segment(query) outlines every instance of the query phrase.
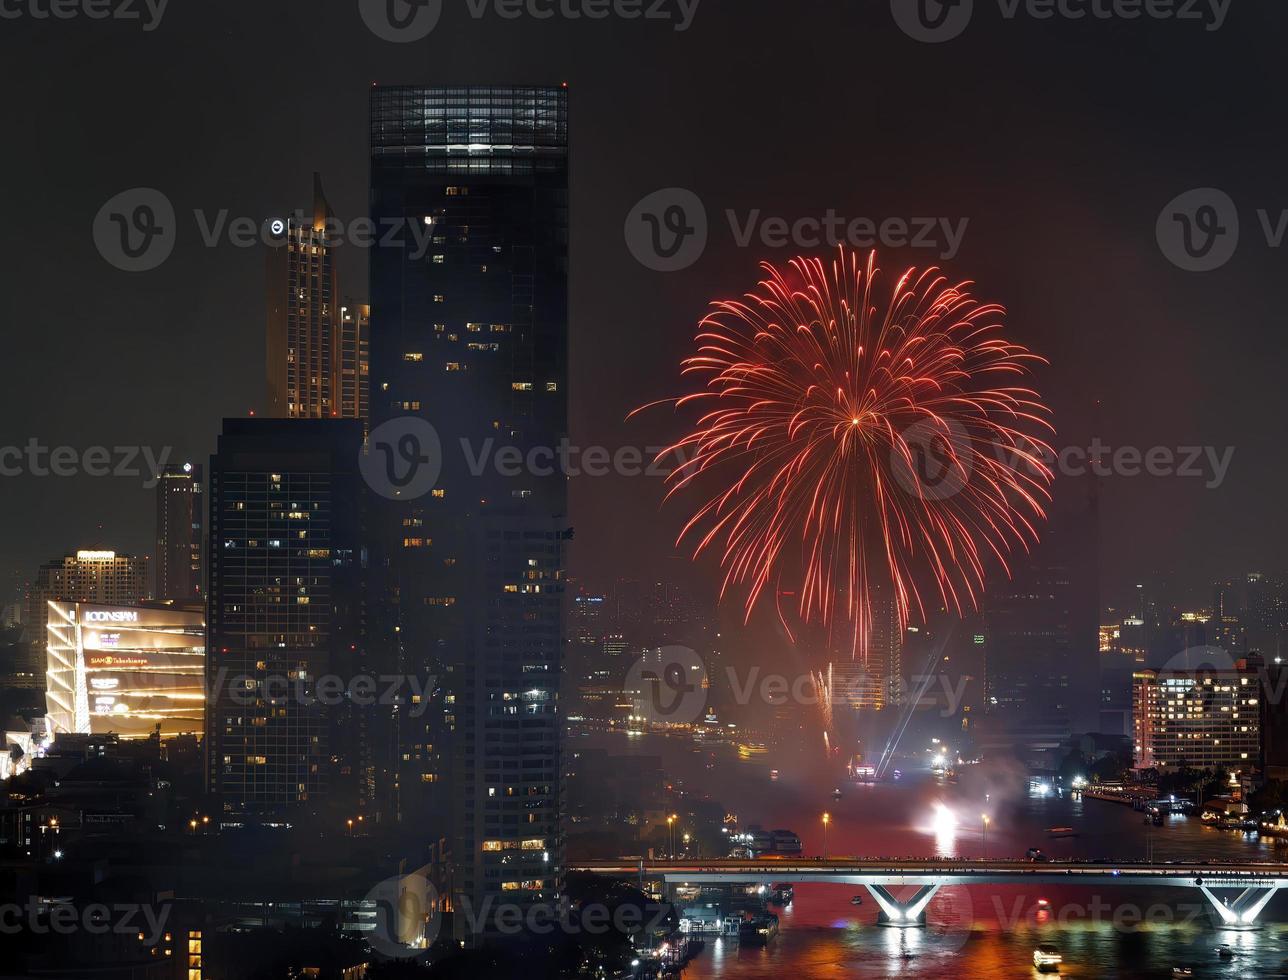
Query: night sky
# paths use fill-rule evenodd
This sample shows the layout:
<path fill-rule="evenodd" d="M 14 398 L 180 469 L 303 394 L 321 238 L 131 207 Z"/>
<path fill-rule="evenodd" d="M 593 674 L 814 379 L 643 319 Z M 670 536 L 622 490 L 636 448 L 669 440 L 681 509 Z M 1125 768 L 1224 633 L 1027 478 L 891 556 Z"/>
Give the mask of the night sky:
<path fill-rule="evenodd" d="M 1055 410 L 1060 445 L 1083 443 L 1097 430 L 1106 445 L 1236 447 L 1230 471 L 1216 490 L 1202 478 L 1109 477 L 1101 483 L 1104 599 L 1158 568 L 1201 597 L 1214 576 L 1284 568 L 1288 523 L 1280 519 L 1288 464 L 1282 447 L 1284 320 L 1276 294 L 1288 256 L 1267 244 L 1256 211 L 1288 208 L 1288 133 L 1279 96 L 1288 11 L 1284 4 L 1235 0 L 1220 30 L 1197 21 L 1003 18 L 996 0 L 979 0 L 966 33 L 944 44 L 922 44 L 899 31 L 887 0 L 703 0 L 687 32 L 666 21 L 473 18 L 463 0 L 449 0 L 437 29 L 419 43 L 387 43 L 367 30 L 353 1 L 172 2 L 153 32 L 132 21 L 0 19 L 5 148 L 0 160 L 3 363 L 0 446 L 174 446 L 174 460 L 207 458 L 223 418 L 263 404 L 264 249 L 203 245 L 193 211 L 259 220 L 309 206 L 312 171 L 321 171 L 332 206 L 344 221 L 366 213 L 367 100 L 370 83 L 569 83 L 572 144 L 572 439 L 579 444 L 656 446 L 680 431 L 666 410 L 626 423 L 633 407 L 680 391 L 678 368 L 706 302 L 751 288 L 761 259 L 787 261 L 793 248 L 739 247 L 725 215 L 816 216 L 969 218 L 960 251 L 946 263 L 954 277 L 976 280 L 981 297 L 1007 305 L 1010 336 L 1051 359 L 1036 382 Z M 88 545 L 151 553 L 155 500 L 139 479 L 24 477 L 0 477 L 0 595 L 6 599 L 45 559 Z M 661 569 L 684 510 L 660 507 L 659 479 L 583 478 L 572 483 L 573 572 L 591 580 Z M 130 275 L 113 268 L 94 249 L 93 218 L 116 193 L 139 186 L 161 189 L 180 215 L 177 249 L 158 270 Z M 628 252 L 622 226 L 641 197 L 668 186 L 690 189 L 703 201 L 712 228 L 705 255 L 688 269 L 668 274 L 645 269 Z M 1162 209 L 1177 195 L 1200 186 L 1223 189 L 1238 204 L 1242 241 L 1230 262 L 1212 273 L 1183 272 L 1161 252 L 1154 229 Z M 366 297 L 366 254 L 353 246 L 342 250 L 342 292 Z M 937 249 L 883 249 L 886 268 L 940 262 Z"/>

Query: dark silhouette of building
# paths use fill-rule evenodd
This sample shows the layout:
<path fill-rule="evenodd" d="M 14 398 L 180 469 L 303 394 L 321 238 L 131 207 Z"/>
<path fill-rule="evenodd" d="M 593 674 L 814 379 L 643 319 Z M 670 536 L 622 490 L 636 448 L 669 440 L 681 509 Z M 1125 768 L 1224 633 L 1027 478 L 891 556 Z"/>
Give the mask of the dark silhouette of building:
<path fill-rule="evenodd" d="M 298 822 L 314 816 L 333 822 L 366 814 L 374 795 L 373 718 L 381 706 L 346 696 L 361 679 L 379 675 L 368 659 L 364 599 L 366 493 L 357 467 L 363 439 L 362 423 L 346 420 L 226 419 L 211 466 L 208 616 L 206 761 L 208 788 L 221 804 L 224 821 Z M 365 681 L 366 701 L 375 700 Z"/>
<path fill-rule="evenodd" d="M 168 465 L 161 474 L 157 486 L 155 581 L 154 598 L 184 602 L 200 601 L 203 595 L 202 553 L 203 541 L 203 467 L 186 463 L 181 465 Z"/>
<path fill-rule="evenodd" d="M 377 564 L 383 576 L 380 633 L 400 671 L 441 675 L 443 703 L 420 720 L 399 719 L 399 771 L 392 779 L 401 818 L 416 822 L 424 812 L 450 826 L 454 905 L 549 901 L 562 887 L 561 771 L 559 742 L 564 542 L 568 537 L 566 480 L 554 457 L 567 433 L 568 251 L 568 92 L 546 87 L 377 87 L 371 94 L 371 206 L 379 226 L 431 228 L 428 255 L 413 255 L 410 235 L 405 248 L 371 249 L 372 453 L 395 450 L 382 442 L 381 423 L 394 433 L 410 419 L 433 426 L 442 444 L 442 470 L 432 490 L 412 499 L 400 496 L 383 507 Z M 509 468 L 498 465 L 502 449 L 525 461 Z"/>

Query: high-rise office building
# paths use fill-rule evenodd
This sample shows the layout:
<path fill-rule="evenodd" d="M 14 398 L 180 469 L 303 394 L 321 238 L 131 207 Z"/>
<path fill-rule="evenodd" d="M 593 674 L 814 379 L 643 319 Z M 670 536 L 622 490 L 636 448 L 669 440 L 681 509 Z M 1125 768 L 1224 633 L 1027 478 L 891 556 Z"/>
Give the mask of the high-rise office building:
<path fill-rule="evenodd" d="M 348 420 L 227 419 L 211 462 L 206 741 L 208 788 L 220 801 L 225 822 L 353 818 L 367 813 L 373 796 L 372 726 L 376 706 L 362 707 L 355 698 L 337 696 L 359 677 L 379 675 L 368 662 L 363 584 L 365 492 L 357 467 L 363 439 L 362 423 Z"/>
<path fill-rule="evenodd" d="M 135 606 L 148 595 L 149 559 L 145 556 L 136 557 L 105 550 L 81 550 L 42 565 L 26 596 L 23 618 L 31 662 L 38 667 L 41 688 L 44 684 L 49 601 L 86 602 L 125 606 Z"/>
<path fill-rule="evenodd" d="M 1194 667 L 1178 662 L 1166 670 L 1141 669 L 1134 674 L 1133 725 L 1135 768 L 1175 772 L 1183 768 L 1206 769 L 1221 767 L 1233 771 L 1250 771 L 1260 765 L 1261 687 L 1258 660 L 1241 660 L 1227 664 L 1196 663 Z"/>
<path fill-rule="evenodd" d="M 324 194 L 320 176 L 315 173 L 312 215 L 297 214 L 275 221 L 272 231 L 280 231 L 268 252 L 266 265 L 267 299 L 266 356 L 268 415 L 281 418 L 364 418 L 368 307 L 350 300 L 341 305 L 335 251 L 334 216 Z"/>
<path fill-rule="evenodd" d="M 186 463 L 181 465 L 168 465 L 160 475 L 157 490 L 155 577 L 154 598 L 184 602 L 198 601 L 203 597 L 202 562 L 204 511 L 202 466 Z"/>
<path fill-rule="evenodd" d="M 402 671 L 435 671 L 443 677 L 443 704 L 431 723 L 406 724 L 401 731 L 400 811 L 406 820 L 422 804 L 449 828 L 454 904 L 549 901 L 562 887 L 563 853 L 559 710 L 564 542 L 568 536 L 566 479 L 556 468 L 509 477 L 489 468 L 472 473 L 461 447 L 514 446 L 524 455 L 556 449 L 567 432 L 568 144 L 567 93 L 560 87 L 378 87 L 371 95 L 371 202 L 376 222 L 414 222 L 432 230 L 428 256 L 387 248 L 371 250 L 371 425 L 410 415 L 435 427 L 443 445 L 442 471 L 431 493 L 385 505 L 382 530 L 383 600 L 394 612 L 381 631 Z"/>

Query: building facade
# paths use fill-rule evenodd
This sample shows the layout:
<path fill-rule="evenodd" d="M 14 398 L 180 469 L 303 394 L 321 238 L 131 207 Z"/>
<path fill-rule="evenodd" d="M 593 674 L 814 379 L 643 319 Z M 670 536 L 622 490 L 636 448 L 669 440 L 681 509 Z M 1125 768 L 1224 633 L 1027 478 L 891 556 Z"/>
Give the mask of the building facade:
<path fill-rule="evenodd" d="M 266 356 L 268 415 L 281 418 L 365 418 L 369 308 L 352 300 L 341 303 L 336 256 L 335 218 L 324 195 L 320 176 L 315 173 L 312 215 L 299 213 L 274 221 L 271 230 L 278 233 L 268 251 L 266 267 Z"/>
<path fill-rule="evenodd" d="M 204 517 L 203 474 L 201 465 L 185 464 L 166 467 L 160 475 L 157 490 L 155 577 L 154 599 L 180 602 L 200 601 L 204 594 L 202 560 Z"/>
<path fill-rule="evenodd" d="M 123 738 L 200 734 L 204 731 L 205 619 L 201 607 L 164 603 L 131 606 L 51 601 L 48 605 L 46 699 L 50 734 L 116 734 Z"/>
<path fill-rule="evenodd" d="M 1230 667 L 1208 664 L 1164 670 L 1145 669 L 1134 672 L 1133 736 L 1135 768 L 1174 772 L 1182 768 L 1198 769 L 1223 768 L 1233 771 L 1248 771 L 1259 766 L 1261 725 L 1260 678 L 1256 664 L 1242 659 Z"/>
<path fill-rule="evenodd" d="M 358 421 L 227 419 L 211 464 L 207 687 L 210 692 L 206 744 L 208 788 L 220 800 L 225 822 L 276 822 L 363 816 L 370 805 L 373 779 L 371 728 L 376 705 L 363 706 L 342 695 L 359 678 L 379 675 L 367 659 L 364 588 L 366 498 L 357 467 L 364 434 Z"/>
<path fill-rule="evenodd" d="M 109 605 L 136 606 L 148 595 L 149 561 L 146 556 L 131 556 L 105 550 L 81 550 L 42 565 L 26 596 L 23 616 L 31 661 L 42 670 L 46 660 L 46 643 L 50 601 L 71 602 L 91 602 Z"/>
<path fill-rule="evenodd" d="M 404 820 L 426 819 L 449 828 L 454 905 L 550 901 L 562 887 L 563 852 L 558 692 L 562 658 L 563 547 L 568 534 L 566 477 L 555 468 L 509 476 L 487 468 L 472 472 L 460 447 L 515 447 L 522 455 L 556 450 L 567 433 L 568 241 L 568 126 L 566 89 L 538 87 L 375 87 L 371 97 L 371 202 L 376 222 L 414 223 L 432 229 L 428 256 L 391 248 L 371 249 L 371 386 L 373 443 L 381 423 L 410 418 L 430 423 L 445 446 L 438 483 L 419 499 L 390 501 L 381 518 L 382 607 L 390 612 L 380 631 L 400 671 L 436 673 L 443 678 L 442 703 L 418 723 L 409 719 L 399 732 L 398 810 Z"/>

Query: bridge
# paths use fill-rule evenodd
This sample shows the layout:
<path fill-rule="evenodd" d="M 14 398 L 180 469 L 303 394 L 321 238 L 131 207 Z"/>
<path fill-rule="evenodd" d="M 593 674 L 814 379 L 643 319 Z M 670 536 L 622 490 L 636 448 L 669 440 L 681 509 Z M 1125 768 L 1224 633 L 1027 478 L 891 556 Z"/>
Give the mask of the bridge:
<path fill-rule="evenodd" d="M 869 892 L 880 909 L 879 923 L 896 927 L 924 926 L 926 908 L 941 887 L 957 885 L 998 885 L 1029 884 L 1035 886 L 1102 885 L 1118 887 L 1170 887 L 1196 889 L 1206 898 L 1222 927 L 1230 929 L 1257 929 L 1257 918 L 1277 891 L 1288 885 L 1288 864 L 1204 862 L 1162 863 L 948 859 L 893 859 L 858 857 L 820 859 L 797 858 L 749 860 L 652 861 L 626 859 L 569 867 L 569 871 L 624 878 L 660 879 L 667 885 L 722 885 L 820 882 L 861 886 Z M 913 888 L 912 895 L 898 899 L 890 888 Z M 1236 891 L 1235 895 L 1220 896 L 1213 890 Z"/>

